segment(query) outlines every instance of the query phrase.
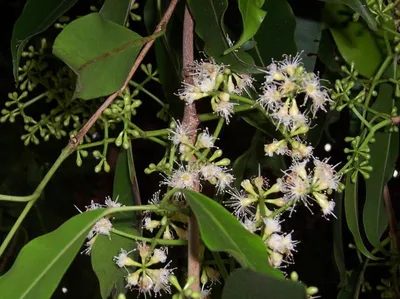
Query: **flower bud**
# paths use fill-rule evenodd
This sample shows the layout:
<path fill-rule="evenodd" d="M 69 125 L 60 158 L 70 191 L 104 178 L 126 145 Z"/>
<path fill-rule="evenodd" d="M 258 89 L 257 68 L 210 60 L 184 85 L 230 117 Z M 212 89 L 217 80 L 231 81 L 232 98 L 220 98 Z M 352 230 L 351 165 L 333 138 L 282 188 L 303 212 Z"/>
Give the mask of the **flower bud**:
<path fill-rule="evenodd" d="M 252 184 L 251 184 L 250 180 L 246 179 L 241 182 L 241 186 L 249 193 L 255 196 L 258 196 L 254 189 Z"/>

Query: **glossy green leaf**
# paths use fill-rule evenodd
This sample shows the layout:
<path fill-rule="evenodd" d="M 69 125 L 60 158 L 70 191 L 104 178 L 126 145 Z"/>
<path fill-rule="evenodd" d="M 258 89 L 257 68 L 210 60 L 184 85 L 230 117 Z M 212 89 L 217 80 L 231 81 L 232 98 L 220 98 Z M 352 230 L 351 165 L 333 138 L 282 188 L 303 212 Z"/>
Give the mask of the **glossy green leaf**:
<path fill-rule="evenodd" d="M 275 127 L 266 118 L 260 111 L 256 110 L 251 110 L 253 111 L 248 111 L 241 113 L 241 115 L 242 119 L 252 126 L 263 132 L 265 134 L 269 136 L 273 136 L 277 134 Z"/>
<path fill-rule="evenodd" d="M 322 32 L 321 36 L 321 40 L 319 44 L 318 55 L 318 57 L 328 70 L 331 72 L 337 73 L 341 71 L 341 66 L 339 62 L 337 60 L 337 50 L 336 52 L 337 47 L 331 33 L 329 29 L 323 29 Z"/>
<path fill-rule="evenodd" d="M 17 20 L 14 26 L 11 41 L 11 51 L 13 62 L 13 70 L 14 76 L 16 79 L 19 65 L 20 57 L 24 47 L 26 45 L 30 38 L 42 32 L 52 25 L 58 18 L 72 7 L 78 0 L 27 0 L 21 15 Z"/>
<path fill-rule="evenodd" d="M 344 220 L 343 205 L 343 193 L 336 192 L 335 197 L 335 205 L 334 214 L 337 218 L 333 223 L 333 250 L 335 263 L 339 273 L 340 279 L 339 287 L 344 287 L 348 282 L 348 275 L 346 271 L 344 250 L 343 231 L 343 227 L 342 225 Z"/>
<path fill-rule="evenodd" d="M 399 134 L 381 131 L 375 133 L 375 143 L 370 144 L 370 156 L 371 154 L 370 165 L 374 168 L 370 173 L 370 177 L 366 182 L 366 199 L 363 211 L 363 222 L 366 236 L 371 244 L 375 247 L 380 247 L 380 239 L 388 224 L 388 218 L 384 203 L 383 194 L 383 189 L 393 174 L 396 162 L 399 152 Z M 392 85 L 385 83 L 380 86 L 377 99 L 372 108 L 380 112 L 390 113 L 393 105 L 393 89 Z"/>
<path fill-rule="evenodd" d="M 93 13 L 76 20 L 66 26 L 56 39 L 53 46 L 53 53 L 67 64 L 77 75 L 77 80 L 74 98 L 78 97 L 84 99 L 90 99 L 110 94 L 121 88 L 142 45 L 147 40 L 141 38 L 138 34 L 124 27 L 104 19 L 97 13 Z"/>
<path fill-rule="evenodd" d="M 383 61 L 383 56 L 373 33 L 362 22 L 353 22 L 348 14 L 348 9 L 344 5 L 333 3 L 327 3 L 325 6 L 326 19 L 330 30 L 337 46 L 339 51 L 347 63 L 351 63 L 354 62 L 355 68 L 360 74 L 366 77 L 370 77 L 373 76 Z"/>
<path fill-rule="evenodd" d="M 229 48 L 229 46 L 226 32 L 225 32 L 223 20 L 228 4 L 228 0 L 187 0 L 193 17 L 195 21 L 195 29 L 198 36 L 204 41 L 205 45 L 204 49 L 208 56 L 213 57 L 217 62 L 229 65 L 232 70 L 240 72 L 260 73 L 260 70 L 254 65 L 254 61 L 250 55 L 239 49 L 226 55 L 223 55 L 224 51 Z"/>
<path fill-rule="evenodd" d="M 111 234 L 111 239 L 108 237 L 100 234 L 92 247 L 91 256 L 92 267 L 98 278 L 100 285 L 101 298 L 106 299 L 112 294 L 114 294 L 113 298 L 117 298 L 118 293 L 126 293 L 127 289 L 125 287 L 126 283 L 124 278 L 126 274 L 125 270 L 118 267 L 113 260 L 113 257 L 118 255 L 121 251 L 121 248 L 129 251 L 133 249 L 135 245 L 134 241 L 118 235 Z M 129 229 L 129 233 L 132 233 L 132 229 Z M 128 233 L 128 229 L 125 229 Z"/>
<path fill-rule="evenodd" d="M 97 220 L 105 215 L 106 211 L 102 209 L 98 209 L 77 215 L 66 222 L 56 230 L 33 240 L 23 247 L 11 269 L 7 273 L 0 277 L 1 298 L 10 298 L 27 299 L 50 298 L 61 279 L 81 247 L 89 231 Z"/>
<path fill-rule="evenodd" d="M 133 240 L 122 237 L 118 235 L 112 234 L 111 240 L 105 236 L 98 236 L 92 248 L 91 261 L 93 269 L 99 281 L 101 296 L 105 299 L 115 290 L 117 294 L 126 292 L 124 277 L 125 273 L 115 265 L 112 258 L 118 254 L 122 248 L 128 251 L 134 249 L 135 243 Z M 134 199 L 133 188 L 131 183 L 129 167 L 129 150 L 121 149 L 118 159 L 115 171 L 113 190 L 113 200 L 118 199 L 119 204 L 132 206 L 134 203 Z M 116 213 L 113 218 L 113 227 L 120 230 L 132 233 L 136 217 L 135 213 Z"/>
<path fill-rule="evenodd" d="M 123 26 L 124 26 L 129 12 L 131 7 L 132 0 L 106 0 L 103 5 L 99 12 L 99 13 L 103 18 L 107 20 Z"/>
<path fill-rule="evenodd" d="M 295 34 L 296 22 L 294 15 L 290 6 L 286 0 L 282 0 L 278 1 L 274 0 L 265 0 L 262 9 L 268 13 L 261 25 L 254 38 L 256 45 L 252 55 L 259 65 L 265 66 L 269 65 L 272 59 L 282 60 L 282 54 L 296 54 L 297 50 L 294 35 Z"/>
<path fill-rule="evenodd" d="M 176 34 L 177 30 L 181 30 L 182 26 L 179 22 L 178 15 L 179 17 L 178 9 L 180 9 L 180 3 L 178 3 L 176 10 L 178 11 L 171 18 L 169 22 L 164 35 L 160 38 L 156 40 L 154 46 L 158 72 L 163 91 L 170 106 L 170 110 L 176 117 L 180 117 L 183 110 L 184 103 L 175 95 L 181 84 L 182 58 L 182 37 Z M 167 7 L 168 3 L 163 1 L 153 0 L 147 0 L 144 7 L 143 20 L 145 24 L 148 34 L 151 34 L 162 17 Z"/>
<path fill-rule="evenodd" d="M 330 0 L 328 1 L 335 2 L 336 2 L 344 4 L 350 7 L 362 17 L 368 25 L 371 30 L 376 31 L 378 30 L 377 23 L 373 15 L 369 9 L 367 4 L 365 0 Z"/>
<path fill-rule="evenodd" d="M 121 149 L 120 154 L 119 154 L 115 171 L 113 189 L 113 198 L 114 200 L 118 198 L 118 202 L 123 205 L 130 206 L 134 205 L 135 203 L 133 188 L 130 176 L 129 159 L 129 150 Z M 115 217 L 113 222 L 114 226 L 118 228 L 122 225 L 122 227 L 132 227 L 135 223 L 136 218 L 135 213 L 118 213 Z"/>
<path fill-rule="evenodd" d="M 309 9 L 309 6 L 300 1 L 296 1 L 291 3 L 292 8 L 296 17 L 296 26 L 294 38 L 299 51 L 304 51 L 302 56 L 305 69 L 310 72 L 314 71 L 317 55 L 323 27 L 321 20 L 321 15 L 324 3 L 317 1 L 313 4 L 313 9 Z"/>
<path fill-rule="evenodd" d="M 238 0 L 239 11 L 240 9 L 243 25 L 243 31 L 238 41 L 234 45 L 223 53 L 226 54 L 231 52 L 239 48 L 248 41 L 255 35 L 264 19 L 266 15 L 266 11 L 261 8 L 265 0 Z"/>
<path fill-rule="evenodd" d="M 212 251 L 222 251 L 231 254 L 244 268 L 248 268 L 257 272 L 262 273 L 281 278 L 283 277 L 282 273 L 278 270 L 273 268 L 269 265 L 267 250 L 265 245 L 260 237 L 247 231 L 239 221 L 233 216 L 221 205 L 209 198 L 201 194 L 191 190 L 184 190 L 183 192 L 187 201 L 192 209 L 197 218 L 202 238 L 206 246 Z"/>
<path fill-rule="evenodd" d="M 361 236 L 358 215 L 359 210 L 358 203 L 358 189 L 359 187 L 357 181 L 354 185 L 351 181 L 352 172 L 349 172 L 346 177 L 345 199 L 344 202 L 346 219 L 348 227 L 352 234 L 354 238 L 355 243 L 359 251 L 368 258 L 376 260 L 377 258 L 371 254 L 365 246 Z"/>
<path fill-rule="evenodd" d="M 248 269 L 239 269 L 229 276 L 226 282 L 223 290 L 222 299 L 245 299 L 249 298 L 254 299 L 269 299 L 267 298 L 276 299 L 305 299 L 307 298 L 305 286 L 300 283 L 285 279 L 280 279 L 254 272 Z"/>

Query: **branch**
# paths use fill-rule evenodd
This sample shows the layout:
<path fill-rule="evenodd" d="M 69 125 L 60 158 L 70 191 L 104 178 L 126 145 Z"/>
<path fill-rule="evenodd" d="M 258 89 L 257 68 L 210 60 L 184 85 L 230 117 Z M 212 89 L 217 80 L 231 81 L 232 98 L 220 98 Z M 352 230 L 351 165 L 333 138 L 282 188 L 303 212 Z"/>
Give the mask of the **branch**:
<path fill-rule="evenodd" d="M 195 215 L 191 215 L 189 218 L 188 227 L 189 236 L 188 245 L 188 277 L 193 277 L 194 281 L 191 286 L 192 291 L 200 292 L 200 254 L 199 250 L 200 246 L 200 236 L 198 224 Z M 187 67 L 193 63 L 194 57 L 193 41 L 194 23 L 186 3 L 185 8 L 183 30 L 183 72 L 182 74 L 185 82 L 192 83 L 191 79 L 186 71 Z M 186 105 L 184 109 L 184 114 L 182 124 L 185 128 L 188 128 L 188 132 L 194 132 L 188 138 L 194 143 L 196 138 L 198 125 L 199 125 L 199 118 L 197 114 L 195 103 Z M 195 191 L 199 191 L 199 183 L 198 181 L 194 188 Z M 195 157 L 193 155 L 191 163 L 195 161 Z"/>
<path fill-rule="evenodd" d="M 146 43 L 140 52 L 133 65 L 122 87 L 117 91 L 109 96 L 105 101 L 92 116 L 77 134 L 75 137 L 71 138 L 67 147 L 70 152 L 73 152 L 81 141 L 88 131 L 95 123 L 104 111 L 113 101 L 127 86 L 132 77 L 140 65 L 155 41 L 155 38 Z M 174 11 L 177 4 L 178 0 L 171 0 L 171 1 L 163 17 L 160 22 L 157 26 L 153 34 L 154 35 L 162 31 L 163 29 L 169 21 Z"/>

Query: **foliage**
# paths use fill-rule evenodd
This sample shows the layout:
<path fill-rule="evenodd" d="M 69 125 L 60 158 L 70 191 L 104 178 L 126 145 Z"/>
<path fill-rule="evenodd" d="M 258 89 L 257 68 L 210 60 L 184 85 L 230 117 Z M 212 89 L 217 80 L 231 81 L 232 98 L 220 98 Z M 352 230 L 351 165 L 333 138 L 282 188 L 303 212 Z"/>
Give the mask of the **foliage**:
<path fill-rule="evenodd" d="M 311 252 L 318 244 L 299 246 L 301 231 L 318 218 L 332 219 L 334 236 L 324 233 L 324 239 L 333 238 L 333 252 L 324 252 L 323 260 L 330 260 L 334 254 L 340 282 L 337 298 L 358 298 L 362 290 L 384 298 L 400 298 L 399 238 L 396 206 L 392 207 L 390 183 L 399 153 L 398 114 L 400 87 L 398 68 L 400 45 L 398 1 L 360 0 L 305 1 L 245 0 L 130 1 L 126 0 L 92 2 L 28 0 L 14 27 L 11 39 L 11 51 L 16 89 L 9 92 L 0 120 L 4 129 L 11 122 L 5 145 L 17 135 L 33 158 L 29 161 L 27 187 L 15 195 L 0 194 L 0 222 L 4 239 L 0 249 L 0 298 L 51 298 L 81 251 L 99 281 L 96 293 L 103 298 L 126 298 L 168 296 L 174 298 L 312 298 L 320 291 L 306 275 L 300 281 L 294 262 L 304 249 Z M 80 204 L 68 197 L 66 205 L 77 208 L 73 217 L 51 232 L 35 230 L 43 221 L 40 213 L 32 220 L 32 209 L 40 210 L 43 202 L 56 206 L 56 198 L 47 194 L 58 171 L 66 168 L 72 154 L 82 176 L 98 178 L 109 173 L 114 177 L 112 197 L 90 199 L 87 193 Z M 11 176 L 0 184 L 0 192 L 12 193 L 23 163 L 6 161 Z M 61 149 L 55 138 L 67 144 L 51 167 L 40 159 L 44 147 Z M 330 158 L 322 158 L 320 140 L 334 140 L 335 150 Z M 19 243 L 24 221 L 28 221 L 33 233 Z M 377 269 L 379 265 L 381 281 L 365 280 Z M 98 191 L 89 182 L 83 181 L 89 191 Z M 36 189 L 29 195 L 20 195 L 32 186 Z M 304 216 L 303 210 L 309 210 L 313 216 Z"/>

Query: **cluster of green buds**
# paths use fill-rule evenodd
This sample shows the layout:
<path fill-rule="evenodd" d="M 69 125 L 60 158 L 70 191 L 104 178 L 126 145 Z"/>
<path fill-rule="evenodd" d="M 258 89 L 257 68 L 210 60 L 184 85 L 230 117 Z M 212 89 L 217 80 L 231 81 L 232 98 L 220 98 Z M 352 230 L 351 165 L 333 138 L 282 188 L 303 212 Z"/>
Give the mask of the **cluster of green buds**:
<path fill-rule="evenodd" d="M 374 0 L 367 0 L 366 2 L 372 14 L 375 16 L 375 20 L 379 23 L 387 23 L 392 20 L 393 20 L 393 12 L 394 12 L 399 15 L 400 15 L 398 7 L 398 1 L 388 0 L 390 1 Z M 356 14 L 352 17 L 356 20 L 358 20 L 360 14 Z"/>

